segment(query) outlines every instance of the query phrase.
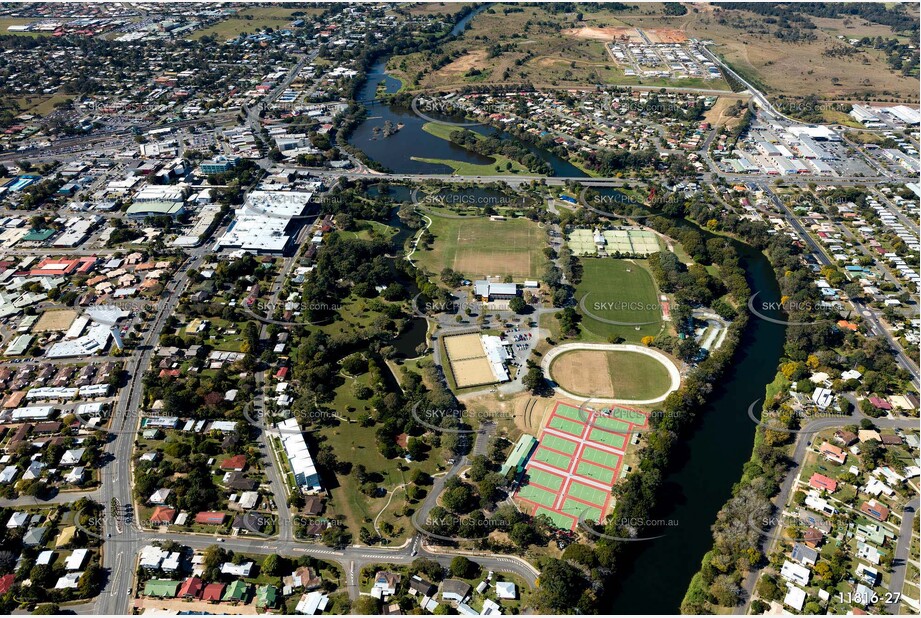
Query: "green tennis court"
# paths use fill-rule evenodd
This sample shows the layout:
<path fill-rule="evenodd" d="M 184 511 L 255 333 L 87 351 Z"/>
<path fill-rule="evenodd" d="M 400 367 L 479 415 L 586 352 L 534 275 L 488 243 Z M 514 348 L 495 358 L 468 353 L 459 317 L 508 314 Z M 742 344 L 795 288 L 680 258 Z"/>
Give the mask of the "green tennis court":
<path fill-rule="evenodd" d="M 577 519 L 581 517 L 586 520 L 598 521 L 601 516 L 601 509 L 597 507 L 593 507 L 573 499 L 566 499 L 561 509 L 564 513 L 574 515 Z"/>
<path fill-rule="evenodd" d="M 557 416 L 553 416 L 549 422 L 549 426 L 555 429 L 577 436 L 581 435 L 585 424 Z"/>
<path fill-rule="evenodd" d="M 621 432 L 626 431 L 630 429 L 630 424 L 626 421 L 615 418 L 598 415 L 596 415 L 593 421 L 593 425 L 596 427 L 606 429 L 610 431 Z"/>
<path fill-rule="evenodd" d="M 627 421 L 633 424 L 642 426 L 646 424 L 646 415 L 638 410 L 626 409 L 627 408 L 616 407 L 611 410 L 611 416 Z"/>
<path fill-rule="evenodd" d="M 570 483 L 567 495 L 581 500 L 588 503 L 603 506 L 607 499 L 607 493 L 599 489 L 574 481 Z"/>
<path fill-rule="evenodd" d="M 614 471 L 610 469 L 602 467 L 586 461 L 580 461 L 575 472 L 578 474 L 606 484 L 613 484 L 614 476 Z"/>
<path fill-rule="evenodd" d="M 552 520 L 555 525 L 563 529 L 573 529 L 577 519 L 556 511 L 551 511 L 542 507 L 538 507 L 533 515 L 545 515 Z"/>
<path fill-rule="evenodd" d="M 588 446 L 583 449 L 581 456 L 582 460 L 591 462 L 616 469 L 620 463 L 620 456 L 612 453 Z"/>
<path fill-rule="evenodd" d="M 623 449 L 627 440 L 626 436 L 612 433 L 603 429 L 593 428 L 589 435 L 589 439 L 618 449 Z"/>
<path fill-rule="evenodd" d="M 577 408 L 562 404 L 556 406 L 554 412 L 558 415 L 582 423 L 586 422 L 588 417 L 588 413 L 584 411 L 581 411 Z"/>
<path fill-rule="evenodd" d="M 533 457 L 534 460 L 549 464 L 564 471 L 568 470 L 571 459 L 571 457 L 560 453 L 539 447 Z"/>
<path fill-rule="evenodd" d="M 535 468 L 528 468 L 528 482 L 533 483 L 554 491 L 558 491 L 559 490 L 563 480 L 561 477 L 541 469 Z"/>
<path fill-rule="evenodd" d="M 518 495 L 520 498 L 548 507 L 552 507 L 556 498 L 556 494 L 547 490 L 530 485 L 526 485 L 519 490 Z"/>
<path fill-rule="evenodd" d="M 552 449 L 558 451 L 571 455 L 574 453 L 576 447 L 576 443 L 554 435 L 547 434 L 542 439 L 542 445 Z"/>

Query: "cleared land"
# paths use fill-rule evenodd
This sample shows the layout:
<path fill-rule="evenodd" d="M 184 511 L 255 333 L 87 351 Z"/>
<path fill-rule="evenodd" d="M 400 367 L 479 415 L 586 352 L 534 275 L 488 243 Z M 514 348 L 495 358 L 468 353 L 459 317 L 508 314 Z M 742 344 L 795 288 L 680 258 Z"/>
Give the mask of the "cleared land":
<path fill-rule="evenodd" d="M 432 216 L 432 224 L 429 231 L 436 237 L 431 249 L 418 251 L 416 256 L 421 265 L 431 272 L 439 273 L 445 268 L 452 268 L 470 278 L 488 276 L 502 276 L 509 275 L 518 280 L 539 277 L 543 271 L 546 259 L 541 249 L 545 246 L 545 235 L 534 222 L 526 219 L 512 219 L 504 221 L 494 221 L 487 218 L 453 218 Z"/>
<path fill-rule="evenodd" d="M 621 351 L 579 350 L 561 354 L 551 365 L 551 378 L 564 389 L 581 396 L 592 397 L 645 400 L 659 397 L 667 391 L 671 382 L 666 368 L 654 358 L 637 353 Z"/>
<path fill-rule="evenodd" d="M 610 10 L 595 4 L 590 10 L 554 13 L 543 7 L 501 3 L 492 5 L 473 19 L 467 31 L 460 37 L 441 46 L 435 54 L 449 56 L 449 61 L 436 71 L 432 69 L 432 55 L 426 52 L 394 57 L 389 66 L 409 89 L 457 87 L 475 84 L 498 85 L 527 82 L 539 87 L 579 87 L 588 84 L 614 84 L 658 86 L 675 85 L 729 90 L 724 80 L 666 80 L 627 76 L 610 58 L 604 45 L 614 39 L 606 33 L 632 30 L 623 18 L 631 12 Z M 651 39 L 660 38 L 664 41 L 685 37 L 678 22 L 652 29 Z M 661 13 L 661 6 L 644 6 L 639 11 Z M 509 33 L 517 33 L 521 37 L 509 39 Z"/>
<path fill-rule="evenodd" d="M 55 311 L 48 311 L 42 314 L 42 315 L 32 328 L 33 333 L 47 332 L 56 331 L 54 332 L 64 331 L 70 328 L 77 316 L 77 312 L 70 309 Z"/>
<path fill-rule="evenodd" d="M 625 260 L 609 258 L 582 258 L 582 279 L 576 287 L 576 298 L 586 300 L 577 308 L 582 315 L 583 338 L 606 340 L 610 337 L 622 337 L 629 342 L 640 342 L 643 336 L 656 336 L 664 327 L 655 284 L 651 274 L 646 269 L 644 260 Z M 614 325 L 595 318 L 626 323 L 635 325 Z"/>

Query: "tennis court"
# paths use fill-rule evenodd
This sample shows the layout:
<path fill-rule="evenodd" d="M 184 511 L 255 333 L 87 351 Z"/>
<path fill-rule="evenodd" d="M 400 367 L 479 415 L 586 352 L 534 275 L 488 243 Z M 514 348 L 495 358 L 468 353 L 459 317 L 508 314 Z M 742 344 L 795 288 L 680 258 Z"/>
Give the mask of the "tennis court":
<path fill-rule="evenodd" d="M 606 242 L 606 250 L 609 254 L 617 252 L 627 254 L 645 256 L 660 251 L 659 238 L 651 231 L 630 229 L 618 229 L 616 230 L 605 230 L 602 234 Z"/>
<path fill-rule="evenodd" d="M 615 470 L 602 467 L 586 461 L 580 461 L 576 469 L 576 473 L 582 476 L 588 477 L 605 484 L 613 484 Z"/>
<path fill-rule="evenodd" d="M 582 433 L 584 428 L 584 424 L 558 416 L 553 416 L 548 426 L 579 437 Z"/>
<path fill-rule="evenodd" d="M 595 504 L 604 505 L 609 497 L 605 492 L 599 489 L 574 480 L 569 486 L 567 496 L 573 498 L 583 501 L 589 504 Z"/>
<path fill-rule="evenodd" d="M 555 435 L 546 435 L 541 442 L 542 446 L 570 455 L 574 454 L 577 444 L 574 442 Z"/>
<path fill-rule="evenodd" d="M 630 423 L 626 421 L 615 418 L 599 415 L 595 415 L 594 420 L 594 426 L 600 428 L 610 431 L 619 431 L 623 432 L 630 430 Z"/>
<path fill-rule="evenodd" d="M 552 507 L 556 501 L 557 495 L 547 490 L 528 484 L 521 488 L 518 495 L 522 499 L 547 507 Z"/>
<path fill-rule="evenodd" d="M 595 428 L 590 431 L 589 438 L 594 441 L 601 443 L 614 448 L 620 449 L 624 448 L 627 440 L 625 436 L 607 431 L 602 429 Z"/>
<path fill-rule="evenodd" d="M 611 468 L 615 470 L 619 468 L 621 459 L 620 456 L 609 451 L 605 451 L 589 446 L 585 446 L 581 454 L 583 460 Z"/>
<path fill-rule="evenodd" d="M 546 515 L 557 527 L 564 529 L 572 529 L 577 525 L 578 517 L 573 517 L 560 512 L 550 510 L 540 507 L 535 510 L 534 515 Z"/>
<path fill-rule="evenodd" d="M 628 432 L 635 426 L 646 425 L 646 416 L 641 411 L 624 408 L 600 411 L 579 408 L 558 402 L 549 415 L 539 436 L 539 446 L 527 465 L 525 478 L 515 497 L 523 509 L 535 514 L 545 514 L 558 526 L 571 529 L 577 526 L 580 517 L 597 521 L 602 519 L 612 505 L 611 490 L 619 475 L 628 438 L 626 434 L 614 431 Z"/>
<path fill-rule="evenodd" d="M 592 231 L 587 229 L 574 229 L 571 233 L 567 244 L 574 255 L 578 256 L 591 255 L 593 256 L 597 254 L 597 248 L 594 240 Z"/>
<path fill-rule="evenodd" d="M 588 412 L 572 406 L 564 404 L 557 404 L 555 410 L 555 414 L 562 417 L 582 423 L 586 421 L 588 417 Z"/>
<path fill-rule="evenodd" d="M 529 482 L 542 487 L 555 491 L 559 490 L 563 482 L 563 478 L 547 471 L 535 468 L 528 471 Z"/>
<path fill-rule="evenodd" d="M 582 502 L 570 498 L 565 500 L 561 509 L 564 514 L 571 514 L 577 518 L 581 518 L 598 522 L 602 515 L 601 508 L 590 506 Z"/>
<path fill-rule="evenodd" d="M 571 457 L 567 455 L 541 447 L 539 447 L 533 456 L 534 460 L 549 464 L 554 467 L 564 470 L 567 469 L 571 459 Z"/>

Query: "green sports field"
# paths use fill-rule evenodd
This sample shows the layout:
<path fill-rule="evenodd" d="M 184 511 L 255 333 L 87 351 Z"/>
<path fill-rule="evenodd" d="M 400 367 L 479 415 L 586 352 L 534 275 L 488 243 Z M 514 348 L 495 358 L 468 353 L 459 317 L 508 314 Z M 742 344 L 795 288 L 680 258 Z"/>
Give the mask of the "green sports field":
<path fill-rule="evenodd" d="M 606 341 L 611 337 L 621 337 L 630 342 L 639 343 L 644 335 L 656 336 L 663 328 L 656 287 L 652 276 L 645 266 L 645 260 L 626 260 L 607 258 L 585 258 L 581 260 L 583 277 L 576 287 L 576 296 L 580 301 L 578 309 L 582 315 L 583 339 L 591 341 Z M 640 326 L 616 325 L 600 321 L 592 317 L 633 324 L 651 322 Z M 583 311 L 582 300 L 587 295 Z"/>
<path fill-rule="evenodd" d="M 518 280 L 540 278 L 547 262 L 542 250 L 546 244 L 546 234 L 533 222 L 527 219 L 519 218 L 496 222 L 486 217 L 452 218 L 431 215 L 432 224 L 428 231 L 436 238 L 429 249 L 420 248 L 414 255 L 422 267 L 434 273 L 439 273 L 446 268 L 451 268 L 472 279 L 488 276 L 504 276 L 509 275 Z"/>

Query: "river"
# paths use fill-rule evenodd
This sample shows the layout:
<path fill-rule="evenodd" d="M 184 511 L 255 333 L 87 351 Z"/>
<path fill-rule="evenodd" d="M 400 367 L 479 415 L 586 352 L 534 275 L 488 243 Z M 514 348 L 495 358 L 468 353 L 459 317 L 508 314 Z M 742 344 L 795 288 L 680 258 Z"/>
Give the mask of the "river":
<path fill-rule="evenodd" d="M 387 74 L 386 68 L 390 55 L 377 60 L 368 72 L 367 80 L 358 91 L 357 100 L 364 101 L 368 111 L 367 118 L 352 131 L 348 138 L 350 144 L 360 149 L 369 157 L 396 173 L 423 174 L 451 174 L 452 168 L 446 165 L 417 161 L 413 157 L 429 159 L 446 159 L 481 165 L 493 163 L 493 159 L 468 150 L 449 141 L 423 131 L 423 126 L 430 121 L 419 116 L 410 107 L 369 101 L 374 101 L 380 93 L 391 94 L 398 92 L 402 82 Z M 486 136 L 496 135 L 504 139 L 515 141 L 546 162 L 557 176 L 578 177 L 588 177 L 585 173 L 567 161 L 544 149 L 520 142 L 508 134 L 486 126 L 471 126 L 466 128 Z M 474 16 L 488 7 L 483 5 L 459 21 L 451 30 L 452 36 L 460 33 Z M 393 127 L 402 126 L 399 130 L 387 137 L 383 136 L 382 130 L 387 122 Z M 438 118 L 439 114 L 427 113 L 429 117 Z"/>
<path fill-rule="evenodd" d="M 719 510 L 731 495 L 732 485 L 742 477 L 742 467 L 751 455 L 756 427 L 747 414 L 748 406 L 757 399 L 763 399 L 766 387 L 774 378 L 785 340 L 785 327 L 752 316 L 738 346 L 733 362 L 712 394 L 709 402 L 699 414 L 696 428 L 674 453 L 672 471 L 665 477 L 656 518 L 677 521 L 677 526 L 665 529 L 663 537 L 652 541 L 637 543 L 626 552 L 603 607 L 606 612 L 613 614 L 674 614 L 679 612 L 680 605 L 691 579 L 698 570 L 704 555 L 713 546 L 711 528 Z M 780 300 L 780 291 L 771 264 L 762 253 L 743 243 L 733 241 L 752 291 L 771 302 Z M 695 226 L 706 237 L 712 236 Z"/>

